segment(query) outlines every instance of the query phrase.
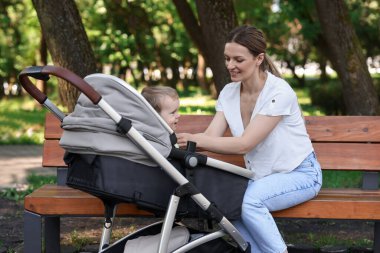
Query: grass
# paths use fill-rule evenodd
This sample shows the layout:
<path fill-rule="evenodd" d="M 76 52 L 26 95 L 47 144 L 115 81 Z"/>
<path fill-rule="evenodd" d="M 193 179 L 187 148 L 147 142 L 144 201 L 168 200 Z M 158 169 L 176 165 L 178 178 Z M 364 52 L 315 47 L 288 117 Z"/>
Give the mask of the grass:
<path fill-rule="evenodd" d="M 349 239 L 342 239 L 333 234 L 318 234 L 311 232 L 307 234 L 301 233 L 293 233 L 284 235 L 285 240 L 288 242 L 295 242 L 294 245 L 309 245 L 315 248 L 319 248 L 331 246 L 331 245 L 354 248 L 352 247 L 372 248 L 373 244 L 373 241 L 368 239 L 355 239 L 357 240 Z"/>
<path fill-rule="evenodd" d="M 324 170 L 323 173 L 323 188 L 361 188 L 362 172 L 358 171 L 330 171 Z"/>
<path fill-rule="evenodd" d="M 22 201 L 26 195 L 30 194 L 31 193 L 36 189 L 46 184 L 56 184 L 57 180 L 57 176 L 49 176 L 43 175 L 29 174 L 26 179 L 27 183 L 27 187 L 24 189 L 8 188 L 1 191 L 0 192 L 0 197 L 6 199 L 16 201 Z"/>
<path fill-rule="evenodd" d="M 0 101 L 0 144 L 42 144 L 43 140 L 43 132 L 44 116 L 47 109 L 41 109 L 33 99 L 25 97 L 18 98 L 2 99 Z"/>
<path fill-rule="evenodd" d="M 81 252 L 85 246 L 91 243 L 92 243 L 93 240 L 90 238 L 86 236 L 80 235 L 82 234 L 75 230 L 72 233 L 71 231 L 70 238 L 71 244 L 74 248 L 75 249 L 75 253 L 77 252 Z"/>

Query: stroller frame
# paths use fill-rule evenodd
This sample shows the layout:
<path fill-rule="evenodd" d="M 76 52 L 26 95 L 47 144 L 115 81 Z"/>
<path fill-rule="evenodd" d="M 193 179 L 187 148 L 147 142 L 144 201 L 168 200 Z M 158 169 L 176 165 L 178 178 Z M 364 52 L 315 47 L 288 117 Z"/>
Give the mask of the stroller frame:
<path fill-rule="evenodd" d="M 207 198 L 197 191 L 196 187 L 185 177 L 164 157 L 133 127 L 130 120 L 123 117 L 117 112 L 103 99 L 101 95 L 90 86 L 87 82 L 70 71 L 61 67 L 51 66 L 34 66 L 24 69 L 19 75 L 19 80 L 24 89 L 41 104 L 48 108 L 57 118 L 63 121 L 65 114 L 58 109 L 29 79 L 29 77 L 45 81 L 49 79 L 49 75 L 53 75 L 67 81 L 78 89 L 91 100 L 94 105 L 98 105 L 115 123 L 118 127 L 118 131 L 131 139 L 151 157 L 179 186 L 171 197 L 161 229 L 161 234 L 158 253 L 163 253 L 167 252 L 171 232 L 174 222 L 180 198 L 184 196 L 190 196 L 200 208 L 208 214 L 218 223 L 220 230 L 206 235 L 200 238 L 188 243 L 173 252 L 178 253 L 185 252 L 206 242 L 228 235 L 234 240 L 242 252 L 250 252 L 250 245 L 243 238 L 239 232 L 233 225 Z M 113 246 L 109 244 L 112 230 L 112 221 L 115 215 L 116 205 L 108 206 L 104 202 L 106 209 L 105 221 L 99 248 L 99 252 L 107 252 L 108 248 Z M 228 167 L 235 173 L 248 177 L 252 176 L 248 171 L 237 166 L 232 165 Z M 207 161 L 212 165 L 223 163 L 223 162 L 211 160 Z"/>

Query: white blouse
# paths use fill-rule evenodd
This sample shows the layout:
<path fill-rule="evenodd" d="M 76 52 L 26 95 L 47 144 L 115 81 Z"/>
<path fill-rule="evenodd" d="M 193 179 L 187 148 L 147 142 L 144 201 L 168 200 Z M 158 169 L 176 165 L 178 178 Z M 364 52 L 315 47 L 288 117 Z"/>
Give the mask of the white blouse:
<path fill-rule="evenodd" d="M 311 142 L 305 126 L 296 95 L 288 83 L 284 80 L 275 76 L 267 71 L 268 76 L 264 86 L 258 97 L 251 119 L 253 119 L 257 114 L 271 116 L 284 116 L 279 123 L 267 137 L 253 149 L 244 156 L 245 163 L 246 167 L 254 172 L 254 180 L 256 180 L 274 173 L 284 173 L 289 172 L 296 168 L 313 150 Z M 233 136 L 241 136 L 244 131 L 243 123 L 240 110 L 240 82 L 234 82 L 226 85 L 221 92 L 217 101 L 216 110 L 223 112 Z"/>

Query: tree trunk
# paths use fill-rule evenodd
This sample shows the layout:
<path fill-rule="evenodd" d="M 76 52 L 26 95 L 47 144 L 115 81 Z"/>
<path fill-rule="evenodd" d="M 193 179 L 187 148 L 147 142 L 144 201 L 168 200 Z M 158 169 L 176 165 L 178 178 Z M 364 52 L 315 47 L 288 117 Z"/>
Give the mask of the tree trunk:
<path fill-rule="evenodd" d="M 47 47 L 45 39 L 42 33 L 41 34 L 40 42 L 39 53 L 40 58 L 38 64 L 38 65 L 42 66 L 47 65 Z M 36 83 L 37 88 L 42 92 L 42 93 L 47 94 L 47 82 L 43 80 L 37 80 Z"/>
<path fill-rule="evenodd" d="M 204 58 L 202 54 L 198 54 L 198 61 L 196 72 L 196 77 L 199 84 L 202 90 L 209 91 L 209 85 L 207 84 L 206 77 L 206 67 Z"/>
<path fill-rule="evenodd" d="M 316 0 L 316 5 L 318 14 L 322 29 L 324 39 L 327 42 L 328 52 L 330 52 L 329 59 L 337 73 L 342 83 L 344 101 L 348 115 L 376 115 L 380 114 L 379 101 L 373 82 L 369 73 L 365 58 L 362 51 L 360 44 L 349 17 L 347 7 L 344 0 L 336 0 L 332 1 L 320 0 Z"/>
<path fill-rule="evenodd" d="M 75 3 L 73 0 L 32 0 L 34 7 L 36 10 L 43 34 L 49 51 L 55 65 L 67 68 L 82 77 L 92 73 L 96 72 L 96 60 L 81 20 L 81 18 Z M 59 94 L 63 105 L 67 107 L 69 113 L 72 111 L 75 105 L 79 92 L 72 86 L 60 79 L 59 82 Z"/>
<path fill-rule="evenodd" d="M 187 1 L 181 0 L 173 0 L 182 21 L 193 42 L 197 47 L 200 53 L 204 56 L 206 63 L 211 69 L 213 73 L 213 78 L 218 93 L 221 91 L 225 84 L 230 81 L 228 73 L 225 66 L 224 53 L 223 55 L 225 40 L 227 35 L 237 24 L 237 19 L 232 0 L 221 1 L 205 0 L 196 0 L 197 12 L 199 21 L 197 20 Z"/>

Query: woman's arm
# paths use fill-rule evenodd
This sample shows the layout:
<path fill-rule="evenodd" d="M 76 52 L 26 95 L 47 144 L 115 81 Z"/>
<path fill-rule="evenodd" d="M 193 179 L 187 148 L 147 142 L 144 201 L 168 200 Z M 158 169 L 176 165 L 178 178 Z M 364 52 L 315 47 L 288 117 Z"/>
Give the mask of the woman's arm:
<path fill-rule="evenodd" d="M 204 134 L 208 136 L 220 137 L 223 136 L 228 127 L 228 124 L 226 120 L 223 112 L 218 111 L 213 118 L 207 129 L 205 130 Z"/>
<path fill-rule="evenodd" d="M 223 136 L 228 127 L 228 124 L 224 116 L 223 112 L 216 112 L 216 113 L 212 120 L 207 128 L 204 133 L 199 133 L 199 135 L 203 135 L 207 136 L 218 137 Z M 192 141 L 192 136 L 197 134 L 181 133 L 177 133 L 176 135 L 177 139 L 177 143 L 178 143 L 180 147 L 184 147 L 187 145 L 187 141 Z"/>
<path fill-rule="evenodd" d="M 223 134 L 214 130 L 219 128 L 216 124 L 220 123 L 219 120 L 212 121 L 205 133 L 195 134 L 178 134 L 180 142 L 180 145 L 189 141 L 197 142 L 197 147 L 205 149 L 213 152 L 227 154 L 245 154 L 250 151 L 266 138 L 281 120 L 283 116 L 271 116 L 257 115 L 251 120 L 241 137 L 222 137 Z M 211 135 L 216 133 L 220 135 Z"/>

